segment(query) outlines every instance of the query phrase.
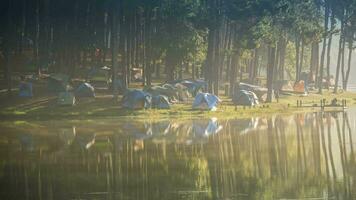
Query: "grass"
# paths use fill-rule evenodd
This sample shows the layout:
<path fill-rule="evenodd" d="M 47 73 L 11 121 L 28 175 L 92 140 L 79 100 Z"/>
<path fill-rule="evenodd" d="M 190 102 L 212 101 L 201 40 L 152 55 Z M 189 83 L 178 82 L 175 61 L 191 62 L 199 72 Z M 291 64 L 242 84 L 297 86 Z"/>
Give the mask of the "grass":
<path fill-rule="evenodd" d="M 113 101 L 110 95 L 102 96 L 98 96 L 95 100 L 91 99 L 82 100 L 76 105 L 72 107 L 57 106 L 53 97 L 36 99 L 30 99 L 18 102 L 10 103 L 0 108 L 0 118 L 7 120 L 18 120 L 22 119 L 26 120 L 41 119 L 39 120 L 54 119 L 85 119 L 108 118 L 122 118 L 139 120 L 150 119 L 156 119 L 158 120 L 168 118 L 186 119 L 195 118 L 207 118 L 211 117 L 226 118 L 244 118 L 258 116 L 263 116 L 275 114 L 286 114 L 298 112 L 309 112 L 319 110 L 321 108 L 296 108 L 296 101 L 299 100 L 310 103 L 319 103 L 321 99 L 325 98 L 329 103 L 333 98 L 346 99 L 349 106 L 356 105 L 356 93 L 343 92 L 336 95 L 326 90 L 323 95 L 312 93 L 305 97 L 300 96 L 295 94 L 291 95 L 286 95 L 280 98 L 278 103 L 275 102 L 261 105 L 253 108 L 238 106 L 234 106 L 229 98 L 222 96 L 223 101 L 219 106 L 217 111 L 213 112 L 209 111 L 193 110 L 190 103 L 182 104 L 173 104 L 169 110 L 150 109 L 144 110 L 127 110 L 120 107 L 120 103 Z"/>

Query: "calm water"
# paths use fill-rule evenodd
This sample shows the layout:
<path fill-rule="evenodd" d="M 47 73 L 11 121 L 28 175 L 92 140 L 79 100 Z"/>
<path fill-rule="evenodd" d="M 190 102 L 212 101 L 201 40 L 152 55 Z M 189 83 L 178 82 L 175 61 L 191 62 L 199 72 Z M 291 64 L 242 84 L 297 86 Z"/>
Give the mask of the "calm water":
<path fill-rule="evenodd" d="M 186 121 L 138 122 L 132 121 L 122 122 L 115 120 L 87 121 L 5 122 L 0 128 L 0 199 L 41 199 L 45 200 L 58 199 L 203 199 L 350 199 L 356 199 L 356 187 L 355 136 L 356 109 L 351 109 L 346 113 L 322 113 L 299 114 L 291 116 L 276 116 L 272 118 L 258 118 L 239 120 L 225 120 L 217 119 Z"/>

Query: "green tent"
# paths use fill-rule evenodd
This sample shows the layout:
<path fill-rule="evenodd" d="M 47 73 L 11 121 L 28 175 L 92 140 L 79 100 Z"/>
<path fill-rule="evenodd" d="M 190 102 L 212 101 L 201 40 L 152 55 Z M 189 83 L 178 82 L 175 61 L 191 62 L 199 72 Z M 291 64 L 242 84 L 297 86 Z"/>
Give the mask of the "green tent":
<path fill-rule="evenodd" d="M 67 87 L 69 82 L 69 76 L 64 74 L 51 74 L 48 80 L 48 88 L 49 92 L 53 92 L 55 93 L 59 92 L 63 92 L 67 91 Z"/>

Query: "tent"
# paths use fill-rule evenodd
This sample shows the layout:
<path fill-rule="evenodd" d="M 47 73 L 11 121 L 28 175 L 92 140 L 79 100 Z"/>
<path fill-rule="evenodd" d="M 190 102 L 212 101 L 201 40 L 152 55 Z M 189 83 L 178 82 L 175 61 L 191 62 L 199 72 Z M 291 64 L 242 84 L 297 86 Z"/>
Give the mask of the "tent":
<path fill-rule="evenodd" d="M 104 66 L 105 67 L 92 67 L 88 73 L 87 76 L 87 81 L 89 81 L 94 87 L 107 88 L 110 86 L 111 79 L 110 76 L 110 70 L 112 70 L 108 67 Z"/>
<path fill-rule="evenodd" d="M 95 97 L 95 90 L 93 86 L 88 83 L 82 83 L 82 84 L 78 86 L 78 87 L 75 91 L 75 96 L 78 97 Z"/>
<path fill-rule="evenodd" d="M 164 95 L 164 96 L 168 97 L 169 100 L 173 100 L 177 98 L 177 89 L 173 86 L 169 84 L 165 84 L 162 86 L 154 86 L 146 88 L 143 90 L 149 93 L 154 96 Z"/>
<path fill-rule="evenodd" d="M 152 106 L 153 108 L 164 109 L 170 109 L 170 103 L 167 97 L 163 95 L 159 95 L 157 96 L 153 96 L 152 99 Z"/>
<path fill-rule="evenodd" d="M 178 96 L 178 100 L 183 101 L 187 101 L 189 97 L 189 92 L 187 87 L 179 83 L 175 84 L 176 89 L 177 87 Z"/>
<path fill-rule="evenodd" d="M 51 92 L 63 92 L 67 90 L 69 80 L 69 76 L 64 74 L 51 74 L 48 80 L 48 90 Z"/>
<path fill-rule="evenodd" d="M 207 83 L 203 80 L 200 79 L 196 80 L 192 80 L 186 79 L 184 80 L 177 80 L 169 81 L 169 83 L 176 86 L 177 84 L 181 84 L 187 88 L 189 92 L 190 93 L 194 96 L 196 96 L 197 93 L 207 87 Z"/>
<path fill-rule="evenodd" d="M 25 82 L 21 82 L 19 86 L 19 97 L 31 97 L 33 96 L 32 83 Z"/>
<path fill-rule="evenodd" d="M 244 83 L 239 83 L 239 85 L 234 92 L 238 94 L 240 90 L 253 91 L 251 92 L 255 93 L 260 101 L 263 102 L 266 100 L 266 96 L 267 96 L 268 89 L 260 86 Z"/>
<path fill-rule="evenodd" d="M 57 103 L 59 105 L 73 106 L 74 105 L 76 100 L 74 94 L 71 92 L 60 92 L 58 96 Z"/>
<path fill-rule="evenodd" d="M 122 105 L 124 108 L 133 109 L 137 109 L 150 108 L 152 103 L 152 98 L 150 94 L 146 92 L 139 90 L 128 90 L 123 97 L 122 101 Z"/>
<path fill-rule="evenodd" d="M 202 90 L 206 85 L 206 82 L 203 80 L 198 80 L 192 81 L 188 80 L 184 80 L 180 82 L 179 83 L 187 87 L 189 92 L 194 96 L 196 96 L 198 92 Z"/>
<path fill-rule="evenodd" d="M 217 109 L 217 106 L 220 101 L 221 103 L 221 100 L 216 96 L 212 94 L 208 93 L 198 93 L 196 96 L 192 106 L 194 110 L 195 109 L 207 109 L 213 111 Z"/>
<path fill-rule="evenodd" d="M 305 93 L 305 85 L 303 80 L 298 81 L 300 82 L 295 83 L 294 88 L 293 86 L 294 92 L 301 93 Z"/>
<path fill-rule="evenodd" d="M 245 90 L 241 90 L 236 94 L 234 95 L 233 100 L 234 104 L 236 105 L 251 106 L 258 105 L 259 103 L 258 98 L 254 92 Z"/>
<path fill-rule="evenodd" d="M 104 66 L 105 67 L 95 67 L 91 68 L 87 75 L 88 79 L 92 81 L 103 81 L 107 82 L 109 80 L 110 76 L 110 70 L 112 70 L 108 67 Z"/>

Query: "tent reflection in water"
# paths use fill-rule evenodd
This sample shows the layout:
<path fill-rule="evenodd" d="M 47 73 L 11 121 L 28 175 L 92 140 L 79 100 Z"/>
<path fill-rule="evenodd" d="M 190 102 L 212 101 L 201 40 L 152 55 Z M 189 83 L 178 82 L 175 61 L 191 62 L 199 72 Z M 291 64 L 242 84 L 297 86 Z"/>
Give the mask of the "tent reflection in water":
<path fill-rule="evenodd" d="M 132 109 L 141 109 L 150 108 L 152 104 L 152 97 L 149 93 L 139 90 L 132 90 L 126 92 L 122 99 L 122 106 L 123 108 Z"/>
<path fill-rule="evenodd" d="M 198 93 L 196 96 L 192 106 L 193 109 L 196 109 L 209 110 L 213 111 L 217 110 L 217 106 L 220 101 L 221 103 L 221 100 L 215 95 L 208 93 Z"/>
<path fill-rule="evenodd" d="M 219 124 L 217 118 L 211 118 L 208 123 L 209 124 L 203 123 L 201 123 L 193 122 L 193 133 L 195 137 L 208 137 L 211 135 L 217 134 L 219 132 L 223 129 L 223 126 Z"/>

